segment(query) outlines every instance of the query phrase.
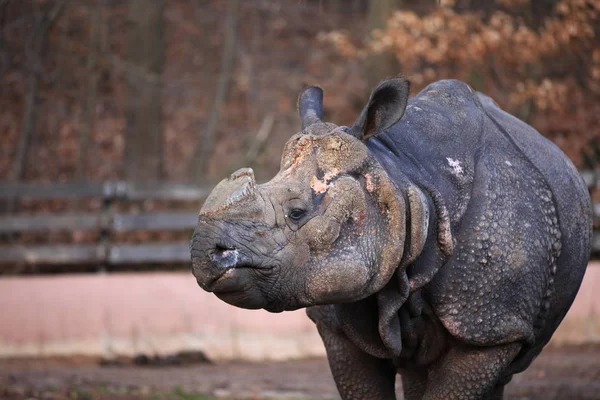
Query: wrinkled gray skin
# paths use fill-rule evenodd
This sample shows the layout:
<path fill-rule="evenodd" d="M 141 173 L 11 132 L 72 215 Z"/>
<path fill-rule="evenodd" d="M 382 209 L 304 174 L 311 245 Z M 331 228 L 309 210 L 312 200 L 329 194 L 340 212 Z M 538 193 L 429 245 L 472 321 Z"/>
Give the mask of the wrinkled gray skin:
<path fill-rule="evenodd" d="M 546 344 L 570 306 L 579 287 L 590 252 L 591 230 L 591 206 L 586 188 L 573 165 L 559 149 L 527 125 L 501 110 L 492 100 L 459 81 L 436 81 L 408 102 L 409 83 L 399 78 L 381 82 L 353 126 L 348 128 L 322 122 L 322 91 L 314 86 L 306 89 L 298 100 L 303 129 L 285 145 L 280 172 L 269 182 L 258 186 L 250 169 L 242 169 L 218 184 L 203 206 L 191 246 L 194 274 L 200 286 L 235 306 L 280 312 L 306 306 L 323 339 L 334 378 L 343 399 L 394 399 L 395 376 L 401 374 L 406 399 L 499 399 L 512 375 L 525 369 Z"/>

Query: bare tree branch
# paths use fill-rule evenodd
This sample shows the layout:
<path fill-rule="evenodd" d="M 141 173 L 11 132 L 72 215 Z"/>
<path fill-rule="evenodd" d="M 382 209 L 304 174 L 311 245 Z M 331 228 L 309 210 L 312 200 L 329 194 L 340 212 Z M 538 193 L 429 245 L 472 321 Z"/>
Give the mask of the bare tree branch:
<path fill-rule="evenodd" d="M 272 130 L 275 121 L 274 114 L 267 114 L 264 119 L 258 131 L 255 139 L 252 143 L 246 155 L 247 162 L 251 163 L 255 161 L 260 151 L 263 147 L 269 136 Z"/>

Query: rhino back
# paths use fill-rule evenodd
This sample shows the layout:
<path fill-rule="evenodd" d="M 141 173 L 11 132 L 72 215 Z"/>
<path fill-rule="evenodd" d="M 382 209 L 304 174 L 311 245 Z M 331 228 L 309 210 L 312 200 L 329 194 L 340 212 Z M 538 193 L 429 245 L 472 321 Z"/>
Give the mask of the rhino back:
<path fill-rule="evenodd" d="M 503 129 L 504 133 L 519 151 L 523 153 L 541 174 L 551 189 L 556 204 L 562 237 L 562 247 L 561 256 L 558 261 L 560 267 L 557 273 L 559 278 L 556 283 L 557 291 L 574 292 L 578 288 L 590 254 L 593 228 L 591 203 L 587 187 L 574 165 L 556 145 L 545 138 L 529 125 L 500 109 L 492 99 L 478 92 L 478 97 L 481 101 L 489 117 L 499 126 Z"/>
<path fill-rule="evenodd" d="M 527 343 L 527 350 L 521 360 L 530 359 L 548 339 L 568 309 L 579 286 L 589 253 L 590 233 L 590 209 L 586 190 L 574 167 L 562 152 L 532 128 L 501 110 L 488 98 L 475 92 L 463 82 L 449 80 L 433 83 L 410 101 L 405 117 L 387 132 L 370 141 L 368 145 L 394 179 L 406 176 L 414 182 L 425 182 L 438 190 L 445 202 L 449 212 L 456 244 L 454 253 L 441 267 L 434 279 L 425 289 L 425 295 L 443 324 L 453 336 L 470 343 L 486 345 L 515 341 Z"/>
<path fill-rule="evenodd" d="M 523 353 L 514 371 L 523 370 L 547 342 L 564 317 L 573 302 L 582 281 L 590 254 L 593 225 L 591 202 L 586 185 L 573 164 L 557 146 L 539 134 L 535 129 L 499 108 L 490 97 L 477 93 L 479 98 L 488 116 L 503 134 L 520 153 L 524 155 L 537 171 L 550 189 L 555 207 L 560 235 L 560 253 L 555 263 L 555 270 L 551 277 L 550 295 L 547 297 L 544 312 L 537 321 L 536 342 L 530 346 L 528 353 Z"/>

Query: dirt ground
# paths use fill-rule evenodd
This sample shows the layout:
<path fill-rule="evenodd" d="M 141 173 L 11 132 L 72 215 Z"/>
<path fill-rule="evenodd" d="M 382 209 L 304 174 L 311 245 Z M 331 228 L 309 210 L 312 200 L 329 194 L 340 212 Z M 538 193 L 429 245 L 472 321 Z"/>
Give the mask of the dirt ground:
<path fill-rule="evenodd" d="M 337 399 L 338 397 L 326 360 L 321 358 L 295 361 L 254 363 L 246 362 L 234 362 L 167 367 L 101 366 L 91 360 L 22 360 L 0 361 L 0 399 L 20 400 L 43 399 L 89 399 L 148 400 L 153 399 L 190 400 L 207 400 L 216 398 L 239 399 Z M 600 345 L 573 347 L 547 348 L 525 372 L 514 377 L 506 390 L 506 399 L 548 400 L 557 399 L 582 400 L 600 399 Z"/>

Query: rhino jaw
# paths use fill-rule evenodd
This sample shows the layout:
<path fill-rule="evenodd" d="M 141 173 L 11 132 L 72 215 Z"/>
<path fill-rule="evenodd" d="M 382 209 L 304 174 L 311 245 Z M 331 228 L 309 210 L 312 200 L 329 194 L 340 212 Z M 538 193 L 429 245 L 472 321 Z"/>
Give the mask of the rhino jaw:
<path fill-rule="evenodd" d="M 250 168 L 242 168 L 233 173 L 231 176 L 221 181 L 212 191 L 204 203 L 200 211 L 200 215 L 212 215 L 225 210 L 245 200 L 250 201 L 256 198 L 256 184 L 253 170 Z"/>

